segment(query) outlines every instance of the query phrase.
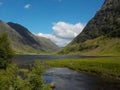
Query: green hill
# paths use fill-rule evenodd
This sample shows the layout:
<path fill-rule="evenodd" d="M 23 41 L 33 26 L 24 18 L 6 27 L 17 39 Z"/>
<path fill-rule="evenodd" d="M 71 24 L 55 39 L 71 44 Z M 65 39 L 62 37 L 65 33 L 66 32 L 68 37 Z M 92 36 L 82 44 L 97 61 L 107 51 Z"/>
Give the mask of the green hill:
<path fill-rule="evenodd" d="M 59 52 L 61 54 L 71 54 L 88 55 L 109 55 L 120 56 L 120 0 L 106 0 L 99 11 L 96 14 L 88 23 L 81 33 L 68 45 Z"/>
<path fill-rule="evenodd" d="M 36 54 L 51 52 L 56 51 L 60 48 L 48 39 L 43 37 L 38 37 L 31 33 L 28 29 L 23 26 L 22 25 L 10 22 L 8 23 L 7 24 L 2 21 L 0 21 L 0 33 L 4 33 L 4 32 L 8 33 L 10 41 L 11 41 L 11 45 L 13 49 L 14 49 L 16 53 L 28 54 L 29 53 L 38 53 Z"/>

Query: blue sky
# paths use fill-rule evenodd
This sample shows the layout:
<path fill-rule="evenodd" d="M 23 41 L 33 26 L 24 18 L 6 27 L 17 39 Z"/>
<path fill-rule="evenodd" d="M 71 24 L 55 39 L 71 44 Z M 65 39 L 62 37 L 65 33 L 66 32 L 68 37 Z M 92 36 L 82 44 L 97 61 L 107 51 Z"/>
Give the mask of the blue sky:
<path fill-rule="evenodd" d="M 90 19 L 95 15 L 96 11 L 98 11 L 104 2 L 104 0 L 0 0 L 0 19 L 4 21 L 5 22 L 9 22 L 9 21 L 13 22 L 18 23 L 28 28 L 31 32 L 36 34 L 40 36 L 46 37 L 50 39 L 58 45 L 60 46 L 64 46 L 70 42 L 75 36 L 79 34 Z M 60 42 L 63 42 L 63 44 L 58 43 Z M 67 36 L 68 34 L 68 38 Z"/>

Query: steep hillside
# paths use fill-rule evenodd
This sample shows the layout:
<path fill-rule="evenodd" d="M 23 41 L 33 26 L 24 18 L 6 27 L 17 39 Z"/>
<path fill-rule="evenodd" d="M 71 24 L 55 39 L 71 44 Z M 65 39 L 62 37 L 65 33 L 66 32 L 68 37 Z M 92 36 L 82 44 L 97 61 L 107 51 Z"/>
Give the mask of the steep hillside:
<path fill-rule="evenodd" d="M 58 53 L 75 53 L 75 52 L 80 54 L 87 55 L 120 55 L 120 41 L 119 43 L 120 35 L 120 0 L 106 0 L 101 8 L 96 14 L 88 23 L 82 32 L 67 46 L 61 51 Z M 115 48 L 111 50 L 111 47 L 113 47 Z M 100 42 L 102 43 L 97 43 Z M 93 44 L 96 43 L 98 44 Z M 103 47 L 101 46 L 104 45 Z M 103 52 L 104 50 L 104 54 Z M 95 43 L 92 43 L 93 42 Z M 108 52 L 110 53 L 107 53 Z"/>
<path fill-rule="evenodd" d="M 33 34 L 26 28 L 18 24 L 10 22 L 6 24 L 4 22 L 0 21 L 0 33 L 7 32 L 9 35 L 10 41 L 11 39 L 11 44 L 14 50 L 19 53 L 36 53 L 49 52 L 58 50 L 59 48 L 53 43 L 48 39 L 42 37 L 38 37 Z"/>

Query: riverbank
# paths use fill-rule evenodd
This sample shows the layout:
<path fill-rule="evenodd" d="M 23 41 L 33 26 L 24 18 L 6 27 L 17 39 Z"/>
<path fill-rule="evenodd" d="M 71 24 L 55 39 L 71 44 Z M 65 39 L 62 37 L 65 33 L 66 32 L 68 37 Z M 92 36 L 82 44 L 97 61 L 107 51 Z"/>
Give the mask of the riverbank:
<path fill-rule="evenodd" d="M 46 64 L 52 67 L 65 67 L 78 71 L 82 71 L 98 75 L 101 77 L 105 77 L 109 78 L 109 77 L 111 78 L 120 80 L 120 57 L 104 57 L 102 58 L 87 58 L 75 59 L 71 59 L 55 60 L 45 61 Z"/>

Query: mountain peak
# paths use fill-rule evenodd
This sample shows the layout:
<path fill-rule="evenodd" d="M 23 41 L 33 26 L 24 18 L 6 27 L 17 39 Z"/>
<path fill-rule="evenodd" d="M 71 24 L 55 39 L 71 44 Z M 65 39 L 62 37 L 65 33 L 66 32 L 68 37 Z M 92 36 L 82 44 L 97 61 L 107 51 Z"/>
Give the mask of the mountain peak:
<path fill-rule="evenodd" d="M 13 48 L 16 52 L 23 53 L 35 53 L 48 52 L 55 51 L 59 49 L 59 47 L 49 40 L 45 38 L 39 37 L 38 37 L 33 34 L 25 27 L 19 24 L 11 22 L 8 22 L 7 24 L 2 21 L 0 23 L 0 33 L 2 33 L 7 32 L 9 36 L 9 38 L 11 42 L 11 44 Z"/>
<path fill-rule="evenodd" d="M 93 39 L 103 35 L 105 36 L 116 37 L 120 37 L 118 30 L 119 32 L 119 26 L 117 25 L 120 25 L 120 16 L 119 18 L 120 12 L 120 0 L 106 0 L 102 7 L 96 14 L 93 19 L 90 20 L 84 29 L 73 41 L 74 42 L 78 42 L 76 43 L 83 42 L 89 39 Z"/>
<path fill-rule="evenodd" d="M 1 20 L 0 20 L 0 24 L 6 24 Z"/>
<path fill-rule="evenodd" d="M 118 0 L 105 0 L 104 5 L 107 4 L 117 3 L 116 4 L 120 1 Z"/>
<path fill-rule="evenodd" d="M 1 33 L 6 32 L 8 32 L 8 28 L 10 31 L 13 31 L 12 27 L 11 29 L 10 26 L 6 24 L 6 23 L 1 20 L 0 21 L 0 31 Z"/>
<path fill-rule="evenodd" d="M 6 23 L 13 28 L 18 31 L 23 30 L 21 31 L 25 30 L 23 31 L 28 31 L 29 33 L 29 30 L 25 27 L 17 23 L 10 22 Z"/>
<path fill-rule="evenodd" d="M 78 52 L 82 54 L 83 53 L 89 53 L 89 55 L 93 55 L 102 53 L 103 55 L 108 54 L 113 55 L 115 53 L 119 55 L 120 55 L 120 47 L 119 49 L 120 41 L 120 0 L 106 0 L 99 11 L 95 14 L 95 15 L 88 23 L 81 33 L 68 45 L 60 52 L 65 52 L 70 53 L 71 51 L 75 52 L 74 51 L 78 53 Z"/>
<path fill-rule="evenodd" d="M 3 21 L 1 20 L 0 20 L 1 23 Z"/>

